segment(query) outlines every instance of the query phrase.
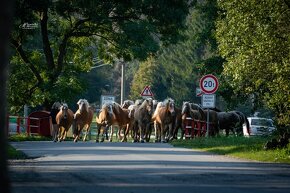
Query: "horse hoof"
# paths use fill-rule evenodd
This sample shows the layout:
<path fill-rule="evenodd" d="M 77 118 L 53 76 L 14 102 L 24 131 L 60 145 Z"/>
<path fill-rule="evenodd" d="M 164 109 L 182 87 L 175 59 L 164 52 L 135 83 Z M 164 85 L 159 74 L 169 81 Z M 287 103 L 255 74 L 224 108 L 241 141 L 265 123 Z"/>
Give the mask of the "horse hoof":
<path fill-rule="evenodd" d="M 103 139 L 102 137 L 101 142 L 104 142 L 104 138 Z"/>
<path fill-rule="evenodd" d="M 78 142 L 77 138 L 76 140 L 75 138 L 74 142 Z"/>
<path fill-rule="evenodd" d="M 99 143 L 99 140 L 96 140 L 96 143 Z"/>
<path fill-rule="evenodd" d="M 139 142 L 144 143 L 145 143 L 145 141 L 143 139 Z"/>

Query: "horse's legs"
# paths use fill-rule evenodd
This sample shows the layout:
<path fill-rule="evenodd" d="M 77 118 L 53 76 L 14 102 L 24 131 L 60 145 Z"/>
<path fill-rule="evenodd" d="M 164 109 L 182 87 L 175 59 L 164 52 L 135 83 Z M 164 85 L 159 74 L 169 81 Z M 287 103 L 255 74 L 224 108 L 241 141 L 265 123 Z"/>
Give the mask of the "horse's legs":
<path fill-rule="evenodd" d="M 165 137 L 165 129 L 164 124 L 161 124 L 161 143 L 165 143 L 166 142 Z"/>
<path fill-rule="evenodd" d="M 96 143 L 100 142 L 99 141 L 100 129 L 101 131 L 102 126 L 101 126 L 97 124 L 97 130 L 96 139 Z"/>
<path fill-rule="evenodd" d="M 57 124 L 53 124 L 53 141 L 56 142 L 57 140 L 58 135 L 58 131 L 59 129 Z"/>
<path fill-rule="evenodd" d="M 111 126 L 111 130 L 110 134 L 109 141 L 112 142 L 112 140 L 114 132 L 114 128 L 115 127 Z"/>

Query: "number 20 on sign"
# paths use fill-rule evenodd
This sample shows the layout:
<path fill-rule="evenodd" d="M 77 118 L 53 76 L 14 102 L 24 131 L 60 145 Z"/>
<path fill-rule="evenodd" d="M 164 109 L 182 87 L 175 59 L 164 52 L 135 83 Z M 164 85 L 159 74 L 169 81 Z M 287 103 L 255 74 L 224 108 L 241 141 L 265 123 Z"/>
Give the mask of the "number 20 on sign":
<path fill-rule="evenodd" d="M 200 87 L 202 91 L 206 94 L 212 94 L 216 92 L 218 88 L 218 80 L 214 75 L 210 74 L 203 76 L 200 80 Z"/>

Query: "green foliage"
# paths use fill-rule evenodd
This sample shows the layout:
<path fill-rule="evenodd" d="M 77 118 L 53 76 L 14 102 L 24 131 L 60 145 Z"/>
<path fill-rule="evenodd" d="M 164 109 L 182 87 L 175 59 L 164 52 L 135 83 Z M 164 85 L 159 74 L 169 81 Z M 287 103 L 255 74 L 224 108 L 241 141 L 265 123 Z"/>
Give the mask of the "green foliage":
<path fill-rule="evenodd" d="M 206 151 L 223 155 L 233 156 L 234 157 L 252 160 L 262 161 L 269 162 L 286 163 L 290 163 L 290 143 L 285 149 L 265 150 L 263 149 L 264 145 L 270 138 L 256 137 L 252 137 L 248 138 L 242 137 L 218 137 L 216 138 L 197 138 L 193 140 L 184 140 L 180 141 L 180 140 L 172 142 L 173 145 L 179 147 L 183 147 L 195 149 L 200 149 Z"/>
<path fill-rule="evenodd" d="M 97 1 L 48 1 L 44 0 L 38 1 L 17 0 L 16 5 L 16 14 L 14 22 L 14 30 L 11 37 L 11 44 L 15 50 L 11 59 L 11 67 L 9 85 L 9 103 L 11 110 L 16 112 L 25 104 L 31 105 L 42 104 L 49 105 L 56 100 L 70 101 L 88 91 L 86 81 L 79 76 L 90 71 L 93 64 L 92 59 L 97 58 L 101 60 L 101 64 L 110 63 L 117 59 L 131 60 L 135 58 L 143 60 L 159 49 L 160 44 L 167 44 L 178 41 L 182 37 L 181 32 L 185 27 L 184 22 L 190 6 L 186 0 L 180 1 L 171 0 L 145 1 L 109 1 L 105 0 Z M 98 80 L 107 83 L 110 78 L 103 77 Z M 32 24 L 33 28 L 27 29 Z"/>
<path fill-rule="evenodd" d="M 199 82 L 198 82 L 202 75 L 209 73 L 220 74 L 222 71 L 222 66 L 223 60 L 216 51 L 216 42 L 212 33 L 215 28 L 214 22 L 217 15 L 217 10 L 215 1 L 203 1 L 197 3 L 188 16 L 186 22 L 186 29 L 183 33 L 184 39 L 176 44 L 162 47 L 160 51 L 154 56 L 154 59 L 150 59 L 150 64 L 145 63 L 140 65 L 140 69 L 136 72 L 135 77 L 138 77 L 138 82 L 135 78 L 132 84 L 131 96 L 137 96 L 137 93 L 142 91 L 144 85 L 150 84 L 155 96 L 158 100 L 162 100 L 167 97 L 171 97 L 176 100 L 177 104 L 181 104 L 185 100 L 199 102 L 199 98 L 195 98 L 195 88 L 199 86 Z M 154 68 L 149 73 L 143 71 L 151 69 L 150 68 Z M 147 66 L 146 68 L 142 66 Z"/>
<path fill-rule="evenodd" d="M 250 95 L 261 104 L 265 104 L 272 109 L 275 113 L 279 124 L 289 126 L 290 124 L 290 93 L 289 89 L 290 63 L 290 19 L 290 12 L 289 5 L 286 4 L 286 1 L 280 0 L 258 1 L 259 0 L 233 1 L 227 0 L 225 1 L 218 1 L 221 10 L 219 19 L 217 22 L 217 29 L 216 36 L 218 40 L 220 53 L 227 61 L 225 65 L 223 74 L 226 76 L 235 92 L 245 95 Z"/>

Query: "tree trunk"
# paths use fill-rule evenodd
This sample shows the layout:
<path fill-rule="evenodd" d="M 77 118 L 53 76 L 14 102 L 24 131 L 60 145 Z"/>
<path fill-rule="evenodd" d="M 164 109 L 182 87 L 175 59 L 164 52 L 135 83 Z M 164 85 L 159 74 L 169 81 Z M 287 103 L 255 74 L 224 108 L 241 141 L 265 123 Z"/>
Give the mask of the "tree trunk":
<path fill-rule="evenodd" d="M 0 193 L 10 193 L 10 181 L 8 173 L 7 158 L 7 123 L 6 114 L 7 116 L 6 109 L 7 108 L 6 101 L 6 85 L 8 74 L 8 46 L 12 23 L 13 7 L 14 1 L 0 1 Z"/>

